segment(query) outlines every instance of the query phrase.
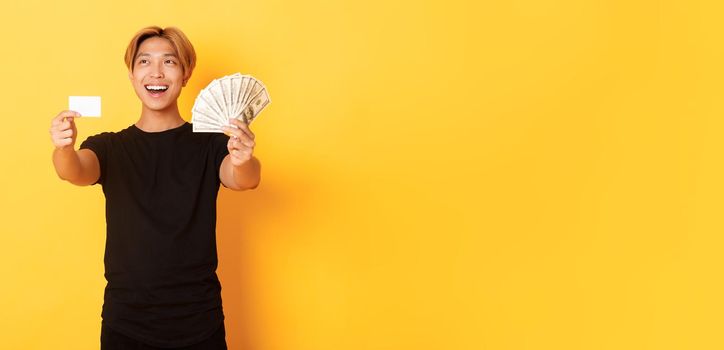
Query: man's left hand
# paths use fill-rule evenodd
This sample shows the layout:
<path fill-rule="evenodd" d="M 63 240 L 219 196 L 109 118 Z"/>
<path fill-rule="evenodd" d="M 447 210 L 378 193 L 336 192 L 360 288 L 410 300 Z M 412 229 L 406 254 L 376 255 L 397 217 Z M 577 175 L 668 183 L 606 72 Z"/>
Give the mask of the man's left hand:
<path fill-rule="evenodd" d="M 239 129 L 228 126 L 223 127 L 223 130 L 226 135 L 230 137 L 227 146 L 232 164 L 235 167 L 241 166 L 252 158 L 253 149 L 255 145 L 254 139 L 255 135 L 252 133 L 247 124 L 240 120 L 233 118 L 229 121 Z"/>

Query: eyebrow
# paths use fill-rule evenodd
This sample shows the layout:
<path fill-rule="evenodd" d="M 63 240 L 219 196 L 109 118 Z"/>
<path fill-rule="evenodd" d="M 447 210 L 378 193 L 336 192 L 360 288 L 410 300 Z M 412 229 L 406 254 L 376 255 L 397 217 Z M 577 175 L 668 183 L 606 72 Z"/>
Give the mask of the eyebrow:
<path fill-rule="evenodd" d="M 178 58 L 178 56 L 176 54 L 172 53 L 166 53 L 162 55 L 165 57 L 167 57 L 168 56 Z M 140 53 L 135 57 L 138 58 L 142 56 L 152 56 L 148 53 Z"/>

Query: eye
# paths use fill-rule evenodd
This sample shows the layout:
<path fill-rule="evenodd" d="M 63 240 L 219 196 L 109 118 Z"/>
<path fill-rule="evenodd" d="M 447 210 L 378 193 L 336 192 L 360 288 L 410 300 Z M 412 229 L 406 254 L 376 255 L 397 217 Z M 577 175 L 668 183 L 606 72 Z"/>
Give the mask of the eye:
<path fill-rule="evenodd" d="M 145 63 L 149 61 L 145 59 L 141 59 L 140 58 L 139 63 Z"/>
<path fill-rule="evenodd" d="M 169 59 L 165 61 L 167 62 L 166 63 L 176 64 L 175 63 L 175 61 L 170 59 Z"/>

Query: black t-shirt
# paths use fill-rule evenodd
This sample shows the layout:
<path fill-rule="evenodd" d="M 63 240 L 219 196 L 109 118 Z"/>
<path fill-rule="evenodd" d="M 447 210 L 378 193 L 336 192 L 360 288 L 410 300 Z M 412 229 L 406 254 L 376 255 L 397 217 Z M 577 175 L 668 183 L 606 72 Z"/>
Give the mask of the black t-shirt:
<path fill-rule="evenodd" d="M 216 200 L 220 185 L 219 172 L 222 160 L 228 153 L 227 146 L 228 136 L 218 133 L 192 133 L 192 125 L 188 122 L 179 127 L 159 132 L 146 132 L 133 125 L 118 132 L 104 132 L 88 137 L 79 147 L 92 150 L 97 156 L 100 166 L 100 183 L 106 198 L 106 214 L 107 232 L 104 258 L 106 285 L 101 322 L 121 333 L 156 347 L 178 347 L 190 345 L 203 340 L 214 333 L 224 320 L 221 296 L 221 286 L 216 273 L 217 264 L 216 235 Z"/>

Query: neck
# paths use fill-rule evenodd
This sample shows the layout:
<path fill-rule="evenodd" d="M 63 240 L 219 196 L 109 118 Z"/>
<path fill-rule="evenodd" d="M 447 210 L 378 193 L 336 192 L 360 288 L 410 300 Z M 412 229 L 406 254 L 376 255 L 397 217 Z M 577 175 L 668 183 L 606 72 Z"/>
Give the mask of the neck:
<path fill-rule="evenodd" d="M 162 110 L 150 110 L 147 106 L 143 105 L 140 119 L 136 124 L 137 127 L 144 131 L 151 132 L 160 132 L 178 127 L 185 123 L 185 121 L 180 115 L 176 101 L 166 108 Z"/>

